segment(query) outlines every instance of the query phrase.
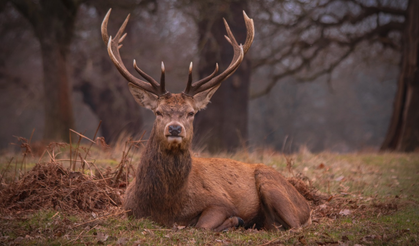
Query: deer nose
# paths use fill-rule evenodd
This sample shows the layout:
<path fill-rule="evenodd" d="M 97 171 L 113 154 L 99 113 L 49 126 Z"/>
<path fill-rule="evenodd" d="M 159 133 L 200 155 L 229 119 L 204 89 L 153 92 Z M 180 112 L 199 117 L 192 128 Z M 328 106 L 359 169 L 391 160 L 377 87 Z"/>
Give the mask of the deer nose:
<path fill-rule="evenodd" d="M 172 136 L 179 136 L 180 132 L 181 134 L 182 128 L 180 125 L 170 125 L 169 128 L 169 132 L 171 135 Z"/>

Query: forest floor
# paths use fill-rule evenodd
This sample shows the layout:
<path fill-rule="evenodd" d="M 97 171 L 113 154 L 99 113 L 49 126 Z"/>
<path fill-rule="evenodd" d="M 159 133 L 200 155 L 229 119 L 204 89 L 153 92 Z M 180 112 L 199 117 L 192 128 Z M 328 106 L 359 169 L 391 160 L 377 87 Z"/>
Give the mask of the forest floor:
<path fill-rule="evenodd" d="M 120 206 L 126 185 L 131 180 L 134 167 L 140 157 L 141 141 L 127 141 L 110 148 L 99 141 L 90 148 L 89 142 L 82 144 L 50 144 L 45 152 L 34 145 L 30 146 L 27 140 L 20 139 L 21 153 L 3 152 L 0 157 L 0 245 L 419 245 L 419 154 L 381 153 L 372 153 L 340 154 L 324 152 L 315 154 L 303 150 L 296 154 L 285 155 L 269 150 L 241 151 L 234 154 L 220 154 L 216 157 L 225 157 L 251 163 L 262 163 L 274 167 L 290 180 L 296 179 L 305 183 L 312 194 L 321 194 L 324 199 L 311 201 L 313 223 L 307 227 L 289 231 L 270 231 L 238 228 L 223 232 L 208 231 L 174 225 L 173 228 L 165 228 L 146 219 L 136 220 L 128 219 Z M 210 156 L 203 152 L 195 156 Z"/>

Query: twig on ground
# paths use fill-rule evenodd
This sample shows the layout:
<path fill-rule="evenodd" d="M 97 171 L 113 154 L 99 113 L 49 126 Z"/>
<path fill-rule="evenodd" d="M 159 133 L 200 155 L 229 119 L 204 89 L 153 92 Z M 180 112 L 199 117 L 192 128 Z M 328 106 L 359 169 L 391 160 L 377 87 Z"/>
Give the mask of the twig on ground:
<path fill-rule="evenodd" d="M 72 129 L 70 129 L 70 131 L 76 134 L 80 137 L 85 139 L 93 143 L 96 143 L 94 141 L 82 134 Z"/>

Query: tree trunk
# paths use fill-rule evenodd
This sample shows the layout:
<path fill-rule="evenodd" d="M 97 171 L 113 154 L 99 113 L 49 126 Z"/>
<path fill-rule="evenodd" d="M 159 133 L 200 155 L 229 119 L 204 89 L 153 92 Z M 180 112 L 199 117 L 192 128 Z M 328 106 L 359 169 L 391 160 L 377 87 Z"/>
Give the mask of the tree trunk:
<path fill-rule="evenodd" d="M 398 88 L 394 104 L 393 112 L 389 128 L 385 139 L 380 150 L 393 150 L 407 152 L 415 151 L 419 149 L 419 62 L 419 1 L 414 0 L 410 0 L 408 5 L 405 29 L 403 33 L 402 54 L 401 69 L 398 81 Z"/>
<path fill-rule="evenodd" d="M 15 7 L 30 23 L 33 26 L 34 32 L 40 43 L 42 56 L 43 67 L 45 121 L 44 139 L 50 141 L 69 141 L 69 128 L 74 128 L 74 122 L 71 99 L 71 92 L 69 84 L 66 63 L 66 57 L 73 34 L 77 11 L 79 6 L 80 2 L 76 0 L 72 1 L 57 0 L 51 1 L 43 0 L 39 1 L 21 0 L 12 0 L 11 2 Z"/>
<path fill-rule="evenodd" d="M 71 98 L 71 93 L 68 80 L 65 56 L 60 48 L 60 45 L 52 39 L 44 38 L 40 40 L 43 65 L 44 79 L 43 77 L 44 93 L 45 123 L 44 136 L 44 140 L 52 140 L 56 141 L 60 140 L 69 142 L 69 129 L 74 127 L 74 122 Z"/>
<path fill-rule="evenodd" d="M 249 54 L 247 54 L 243 62 L 233 75 L 224 81 L 212 98 L 210 103 L 205 110 L 197 114 L 195 122 L 195 144 L 201 147 L 206 147 L 210 152 L 223 151 L 233 151 L 240 147 L 244 146 L 248 136 L 248 96 L 250 81 L 250 65 Z M 244 43 L 246 36 L 246 28 L 244 23 L 242 11 L 245 10 L 248 15 L 249 13 L 247 1 L 223 1 L 216 5 L 209 8 L 200 6 L 200 19 L 198 24 L 199 32 L 199 44 L 204 44 L 200 52 L 199 75 L 201 78 L 210 74 L 214 69 L 215 64 L 218 62 L 222 71 L 230 64 L 234 52 L 232 48 L 225 38 L 226 33 L 223 21 L 224 17 L 229 24 L 232 31 L 239 43 Z"/>

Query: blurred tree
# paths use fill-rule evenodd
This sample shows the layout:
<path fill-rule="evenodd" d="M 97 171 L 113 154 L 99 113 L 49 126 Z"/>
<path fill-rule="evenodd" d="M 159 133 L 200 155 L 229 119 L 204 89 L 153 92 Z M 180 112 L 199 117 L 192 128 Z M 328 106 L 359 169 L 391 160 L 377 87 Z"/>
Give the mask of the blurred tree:
<path fill-rule="evenodd" d="M 44 0 L 37 1 L 25 0 L 10 0 L 14 7 L 29 21 L 40 44 L 42 57 L 44 78 L 43 76 L 45 115 L 45 122 L 44 139 L 49 140 L 61 140 L 68 141 L 69 135 L 69 128 L 74 128 L 74 123 L 71 99 L 71 92 L 68 78 L 66 58 L 74 31 L 74 27 L 77 11 L 82 0 L 56 0 L 52 1 Z"/>
<path fill-rule="evenodd" d="M 240 66 L 233 75 L 223 82 L 218 90 L 211 99 L 211 102 L 205 110 L 197 114 L 195 122 L 195 141 L 198 146 L 205 146 L 210 152 L 221 151 L 233 151 L 240 147 L 243 147 L 248 136 L 248 97 L 251 71 L 250 70 L 249 52 Z M 237 0 L 219 0 L 215 1 L 195 1 L 192 6 L 196 7 L 193 17 L 197 25 L 199 37 L 198 44 L 198 53 L 199 60 L 198 71 L 200 79 L 207 76 L 213 72 L 216 63 L 220 64 L 220 72 L 229 65 L 233 56 L 233 50 L 230 44 L 226 40 L 224 36 L 226 33 L 223 18 L 226 19 L 234 35 L 239 43 L 244 43 L 246 36 L 246 29 L 243 17 L 243 10 L 252 18 L 249 9 L 247 1 Z M 189 2 L 183 5 L 189 6 Z"/>
<path fill-rule="evenodd" d="M 90 42 L 89 50 L 79 46 L 75 47 L 77 53 L 74 57 L 75 61 L 73 65 L 75 81 L 74 89 L 81 92 L 83 97 L 83 101 L 97 116 L 102 122 L 101 128 L 103 137 L 109 142 L 115 142 L 122 133 L 135 137 L 140 134 L 142 130 L 142 118 L 139 105 L 133 100 L 127 87 L 127 83 L 114 67 L 109 57 L 105 46 L 102 41 L 100 30 L 100 25 L 107 11 L 112 7 L 112 20 L 109 24 L 112 30 L 117 30 L 128 13 L 132 13 L 131 18 L 132 19 L 126 30 L 128 34 L 124 44 L 131 44 L 138 38 L 133 28 L 133 23 L 135 23 L 136 14 L 135 10 L 140 9 L 149 13 L 155 13 L 157 9 L 157 3 L 153 0 L 146 0 L 139 3 L 135 3 L 131 1 L 120 1 L 117 3 L 109 1 L 87 1 L 85 6 L 82 9 L 85 13 L 83 17 L 84 23 L 80 24 L 82 30 L 88 30 Z M 95 13 L 93 16 L 88 14 L 93 12 Z M 91 23 L 95 27 L 92 31 Z M 81 44 L 84 41 L 79 40 Z"/>
<path fill-rule="evenodd" d="M 398 81 L 398 89 L 395 100 L 393 112 L 388 132 L 385 140 L 381 147 L 382 150 L 387 150 L 410 151 L 418 150 L 419 146 L 419 1 L 415 0 L 409 0 L 408 6 L 405 15 L 404 26 L 402 30 L 402 34 L 401 51 L 402 55 L 401 62 L 401 69 Z"/>
<path fill-rule="evenodd" d="M 157 3 L 153 0 L 143 0 L 138 3 L 127 0 L 115 1 L 95 1 L 83 0 L 81 1 L 38 1 L 10 1 L 15 8 L 29 21 L 40 44 L 42 53 L 54 53 L 54 48 L 59 49 L 62 58 L 43 55 L 44 71 L 44 83 L 45 113 L 46 117 L 45 124 L 44 139 L 68 141 L 68 128 L 74 128 L 72 104 L 71 99 L 72 89 L 81 92 L 83 101 L 102 122 L 101 129 L 102 136 L 109 142 L 116 141 L 122 132 L 128 135 L 138 135 L 142 130 L 142 120 L 139 107 L 132 98 L 127 88 L 126 82 L 118 73 L 109 60 L 105 45 L 101 41 L 100 24 L 105 14 L 110 7 L 114 8 L 114 18 L 121 20 L 125 18 L 127 13 L 135 11 L 140 8 L 145 12 L 154 14 L 157 9 Z M 136 37 L 135 32 L 131 32 L 125 43 L 132 43 Z M 56 85 L 65 83 L 69 90 L 63 91 Z M 109 25 L 114 29 L 118 28 L 121 23 L 113 22 Z M 73 81 L 72 86 L 68 83 L 69 77 Z M 0 11 L 6 5 L 1 2 Z M 50 25 L 43 27 L 44 21 Z M 89 42 L 82 41 L 87 38 Z M 136 17 L 135 12 L 132 17 Z M 56 76 L 54 80 L 51 76 Z"/>
<path fill-rule="evenodd" d="M 255 98 L 268 94 L 276 83 L 287 76 L 295 76 L 301 81 L 311 81 L 323 75 L 328 76 L 329 83 L 333 70 L 339 65 L 360 46 L 368 42 L 370 47 L 369 54 L 364 55 L 373 57 L 375 52 L 383 52 L 390 50 L 401 54 L 401 67 L 398 85 L 398 90 L 394 104 L 393 114 L 386 138 L 381 147 L 382 150 L 413 151 L 419 147 L 419 114 L 417 110 L 419 106 L 419 75 L 418 71 L 419 51 L 419 2 L 414 0 L 395 1 L 385 0 L 368 1 L 358 0 L 340 0 L 290 1 L 260 1 L 253 4 L 258 14 L 257 27 L 260 34 L 255 37 L 263 37 L 256 51 L 257 56 L 254 60 L 253 68 L 269 71 L 271 79 L 264 89 L 251 93 L 250 97 Z"/>

